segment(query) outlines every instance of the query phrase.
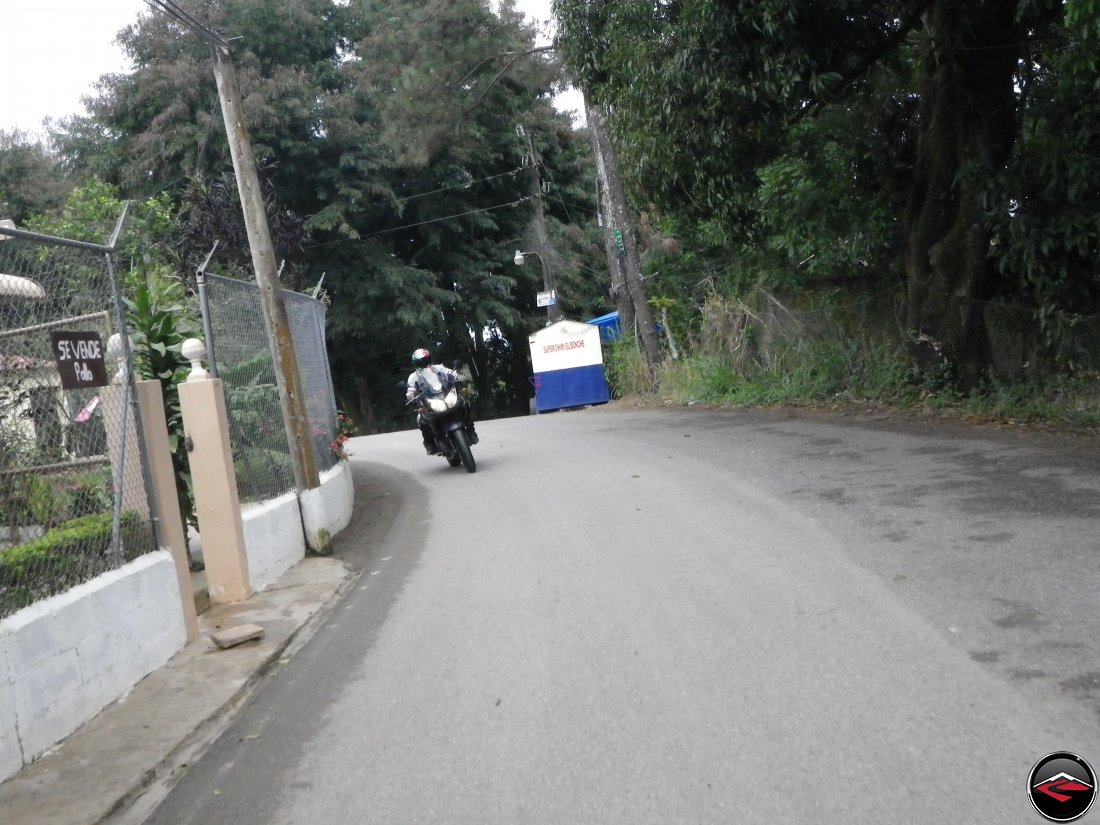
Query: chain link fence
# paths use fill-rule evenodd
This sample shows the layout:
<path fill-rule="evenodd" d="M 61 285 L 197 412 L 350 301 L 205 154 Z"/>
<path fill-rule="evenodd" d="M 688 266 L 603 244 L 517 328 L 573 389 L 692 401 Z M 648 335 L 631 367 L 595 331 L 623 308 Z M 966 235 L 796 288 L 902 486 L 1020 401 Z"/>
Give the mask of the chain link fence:
<path fill-rule="evenodd" d="M 0 518 L 0 618 L 158 548 L 150 502 L 128 351 L 120 334 L 124 320 L 109 247 L 63 240 L 0 226 Z"/>
<path fill-rule="evenodd" d="M 1017 379 L 1027 376 L 1050 377 L 1073 372 L 1100 370 L 1100 316 L 1077 315 L 1063 312 L 1046 312 L 1007 304 L 973 301 L 972 305 L 979 317 L 963 345 L 983 354 L 987 354 L 992 372 L 1000 378 Z"/>
<path fill-rule="evenodd" d="M 338 412 L 327 351 L 325 329 L 326 307 L 322 302 L 304 294 L 283 291 L 300 378 L 301 385 L 305 400 L 311 435 L 319 471 L 331 469 L 338 461 L 334 445 L 338 432 Z"/>
<path fill-rule="evenodd" d="M 747 373 L 781 363 L 792 352 L 819 342 L 842 341 L 892 344 L 919 368 L 948 364 L 951 360 L 944 342 L 906 330 L 904 299 L 894 290 L 864 296 L 820 295 L 813 304 L 782 299 L 762 289 L 746 300 L 732 300 L 714 297 L 703 303 L 699 330 L 688 338 L 693 351 L 725 358 L 739 371 Z M 957 356 L 973 356 L 989 377 L 1002 380 L 1041 379 L 1100 370 L 1100 317 L 1048 312 L 1000 302 L 970 300 L 957 302 L 954 312 L 969 312 L 972 319 L 958 345 Z"/>
<path fill-rule="evenodd" d="M 267 337 L 259 288 L 256 283 L 206 274 L 203 312 L 209 323 L 208 355 L 212 370 L 224 381 L 229 425 L 239 492 L 242 501 L 258 501 L 295 490 L 295 482 L 291 454 L 282 415 L 273 359 Z M 283 291 L 319 471 L 334 467 L 337 460 L 331 446 L 337 434 L 337 413 L 325 344 L 325 305 L 309 296 Z"/>

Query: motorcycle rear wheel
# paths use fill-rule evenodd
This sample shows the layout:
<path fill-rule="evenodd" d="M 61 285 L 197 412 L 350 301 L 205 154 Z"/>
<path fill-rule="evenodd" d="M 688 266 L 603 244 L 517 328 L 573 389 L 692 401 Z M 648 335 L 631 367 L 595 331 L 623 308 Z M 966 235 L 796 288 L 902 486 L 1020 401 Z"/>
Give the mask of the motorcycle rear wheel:
<path fill-rule="evenodd" d="M 469 474 L 476 472 L 476 464 L 464 429 L 460 428 L 452 431 L 452 437 L 456 446 L 463 465 Z"/>

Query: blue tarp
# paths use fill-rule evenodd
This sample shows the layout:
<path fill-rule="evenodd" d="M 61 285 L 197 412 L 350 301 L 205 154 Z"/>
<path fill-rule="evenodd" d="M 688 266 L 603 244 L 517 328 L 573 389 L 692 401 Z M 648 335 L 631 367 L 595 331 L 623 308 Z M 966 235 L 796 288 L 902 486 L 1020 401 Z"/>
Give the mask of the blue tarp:
<path fill-rule="evenodd" d="M 600 336 L 601 342 L 608 342 L 616 340 L 621 336 L 621 330 L 618 310 L 589 320 L 586 322 L 600 327 Z"/>

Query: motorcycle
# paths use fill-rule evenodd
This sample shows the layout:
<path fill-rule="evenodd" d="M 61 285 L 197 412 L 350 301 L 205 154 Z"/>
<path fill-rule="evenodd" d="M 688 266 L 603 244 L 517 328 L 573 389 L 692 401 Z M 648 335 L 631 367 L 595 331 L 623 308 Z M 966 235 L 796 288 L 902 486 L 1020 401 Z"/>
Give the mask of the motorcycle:
<path fill-rule="evenodd" d="M 417 405 L 417 411 L 430 425 L 441 454 L 451 467 L 464 466 L 468 473 L 476 472 L 476 464 L 471 448 L 479 440 L 472 426 L 472 416 L 465 390 L 459 388 L 457 382 L 450 380 L 444 382 L 438 391 L 427 391 L 423 389 L 407 403 Z"/>

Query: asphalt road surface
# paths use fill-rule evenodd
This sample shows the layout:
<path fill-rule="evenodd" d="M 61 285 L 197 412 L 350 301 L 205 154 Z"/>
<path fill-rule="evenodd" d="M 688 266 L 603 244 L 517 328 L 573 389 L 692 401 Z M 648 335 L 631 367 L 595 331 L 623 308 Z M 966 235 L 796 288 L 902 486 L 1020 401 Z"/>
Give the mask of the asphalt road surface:
<path fill-rule="evenodd" d="M 341 555 L 361 572 L 355 587 L 308 643 L 266 679 L 240 717 L 177 785 L 149 822 L 165 824 L 494 823 L 832 823 L 981 824 L 1041 822 L 1025 791 L 1035 761 L 1052 751 L 1071 750 L 1100 766 L 1100 451 L 1094 439 L 972 427 L 737 411 L 601 408 L 481 423 L 476 475 L 424 455 L 415 431 L 354 439 L 359 515 L 339 541 Z"/>

